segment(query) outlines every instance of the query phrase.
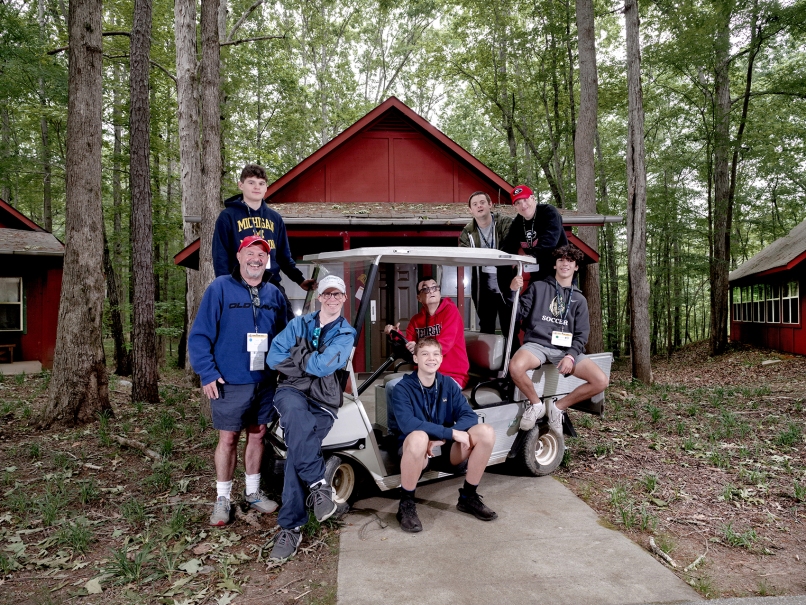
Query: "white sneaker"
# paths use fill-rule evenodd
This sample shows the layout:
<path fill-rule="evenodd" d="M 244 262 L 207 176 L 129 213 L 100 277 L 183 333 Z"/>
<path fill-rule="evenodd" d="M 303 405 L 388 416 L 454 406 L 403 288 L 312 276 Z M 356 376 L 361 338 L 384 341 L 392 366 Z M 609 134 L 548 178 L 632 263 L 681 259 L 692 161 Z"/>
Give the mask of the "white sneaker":
<path fill-rule="evenodd" d="M 564 411 L 559 410 L 553 400 L 549 401 L 548 414 L 548 421 L 549 427 L 556 435 L 563 435 L 563 417 Z"/>
<path fill-rule="evenodd" d="M 528 431 L 532 429 L 535 425 L 537 420 L 543 417 L 547 411 L 543 402 L 539 402 L 536 404 L 527 405 L 525 410 L 521 418 L 519 427 L 521 430 Z"/>

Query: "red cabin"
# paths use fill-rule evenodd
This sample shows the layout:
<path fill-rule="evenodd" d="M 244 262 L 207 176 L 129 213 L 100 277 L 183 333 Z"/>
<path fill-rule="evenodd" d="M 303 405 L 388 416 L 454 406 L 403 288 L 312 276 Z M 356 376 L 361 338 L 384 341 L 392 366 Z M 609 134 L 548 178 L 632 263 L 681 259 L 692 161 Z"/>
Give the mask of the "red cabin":
<path fill-rule="evenodd" d="M 267 202 L 284 217 L 292 252 L 296 259 L 311 253 L 374 246 L 408 245 L 456 246 L 461 229 L 471 220 L 466 201 L 475 190 L 487 192 L 496 205 L 496 210 L 515 216 L 509 197 L 511 185 L 398 99 L 391 97 L 270 185 L 267 192 Z M 384 349 L 383 325 L 414 314 L 417 304 L 410 282 L 418 273 L 431 268 L 402 267 L 394 274 L 384 272 L 372 296 L 379 301 L 379 316 L 362 339 L 354 359 L 356 370 L 370 370 L 382 362 Z M 469 284 L 461 269 L 443 275 L 443 296 L 450 296 L 465 314 L 466 325 L 471 326 L 476 318 L 471 311 Z M 599 255 L 570 232 L 576 224 L 604 224 L 605 217 L 564 213 L 563 217 L 569 239 L 586 254 L 587 262 L 598 262 Z M 198 269 L 198 240 L 176 255 L 175 264 Z M 284 285 L 296 312 L 300 310 L 306 294 L 294 284 L 284 280 Z M 361 275 L 345 276 L 354 292 L 361 286 Z M 344 313 L 349 316 L 352 309 L 348 306 Z M 456 286 L 465 282 L 465 288 Z"/>
<path fill-rule="evenodd" d="M 806 332 L 803 328 L 804 302 L 799 295 L 799 285 L 806 274 L 806 220 L 797 226 L 787 235 L 775 241 L 729 274 L 731 290 L 731 340 L 791 353 L 806 354 Z"/>
<path fill-rule="evenodd" d="M 64 245 L 53 235 L 26 217 L 0 198 L 0 372 L 7 374 L 24 372 L 31 373 L 52 367 L 55 348 L 64 251 Z"/>

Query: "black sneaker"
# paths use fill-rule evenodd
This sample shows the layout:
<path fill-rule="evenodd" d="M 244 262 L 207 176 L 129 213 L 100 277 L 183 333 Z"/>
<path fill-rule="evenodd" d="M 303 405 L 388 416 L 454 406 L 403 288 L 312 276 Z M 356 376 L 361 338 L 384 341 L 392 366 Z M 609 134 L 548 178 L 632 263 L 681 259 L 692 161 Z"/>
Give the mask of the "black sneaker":
<path fill-rule="evenodd" d="M 416 533 L 422 531 L 422 525 L 416 511 L 416 503 L 412 500 L 400 500 L 399 509 L 396 516 L 402 530 L 411 533 Z"/>
<path fill-rule="evenodd" d="M 484 504 L 481 500 L 482 496 L 476 493 L 469 495 L 465 495 L 463 488 L 459 488 L 460 496 L 456 506 L 458 511 L 473 514 L 476 518 L 485 521 L 490 521 L 497 518 L 497 514 Z"/>

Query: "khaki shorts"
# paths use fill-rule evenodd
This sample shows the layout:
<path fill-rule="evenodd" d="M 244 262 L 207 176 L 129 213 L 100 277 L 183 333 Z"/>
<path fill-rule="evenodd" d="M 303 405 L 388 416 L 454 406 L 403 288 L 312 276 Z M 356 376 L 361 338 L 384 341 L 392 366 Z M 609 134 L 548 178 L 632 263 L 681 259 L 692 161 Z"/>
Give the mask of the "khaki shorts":
<path fill-rule="evenodd" d="M 557 348 L 544 346 L 533 342 L 526 342 L 519 348 L 524 349 L 539 359 L 542 365 L 548 362 L 556 366 L 565 356 L 570 353 Z M 575 358 L 575 366 L 587 358 L 582 352 Z"/>

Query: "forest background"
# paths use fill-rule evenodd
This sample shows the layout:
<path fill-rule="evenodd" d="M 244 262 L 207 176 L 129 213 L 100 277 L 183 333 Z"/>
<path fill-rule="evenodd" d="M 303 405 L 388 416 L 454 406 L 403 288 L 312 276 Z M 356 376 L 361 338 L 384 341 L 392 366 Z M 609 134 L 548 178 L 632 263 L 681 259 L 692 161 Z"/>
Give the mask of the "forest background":
<path fill-rule="evenodd" d="M 222 198 L 235 193 L 239 170 L 246 162 L 262 163 L 273 181 L 389 96 L 395 95 L 510 182 L 529 182 L 542 200 L 573 211 L 577 206 L 574 145 L 580 101 L 578 41 L 575 8 L 568 0 L 511 1 L 369 0 L 223 1 L 219 7 Z M 647 262 L 652 353 L 668 353 L 686 343 L 710 337 L 712 264 L 715 222 L 727 219 L 732 269 L 806 218 L 806 2 L 661 0 L 640 6 L 647 184 Z M 0 1 L 0 197 L 64 240 L 65 231 L 68 40 L 67 6 L 63 0 Z M 150 114 L 149 152 L 157 346 L 160 362 L 175 363 L 185 320 L 185 270 L 174 265 L 172 257 L 188 243 L 181 199 L 175 9 L 171 2 L 148 3 L 152 10 L 149 88 Z M 113 311 L 120 311 L 124 335 L 132 332 L 133 276 L 130 152 L 130 50 L 134 1 L 118 0 L 103 3 L 103 208 L 110 272 L 121 292 L 120 303 L 105 304 L 105 335 L 111 334 Z M 601 214 L 627 214 L 626 148 L 629 129 L 623 5 L 593 2 L 598 75 L 598 126 L 595 139 L 596 206 Z M 604 346 L 618 355 L 628 350 L 627 245 L 624 225 L 599 230 Z M 732 199 L 728 208 L 715 203 L 715 175 L 721 152 L 730 160 Z M 720 85 L 730 91 L 729 105 L 720 104 Z M 727 136 L 719 129 L 727 107 Z M 197 58 L 201 58 L 201 34 L 197 32 Z"/>

